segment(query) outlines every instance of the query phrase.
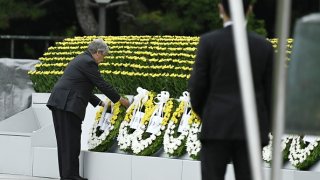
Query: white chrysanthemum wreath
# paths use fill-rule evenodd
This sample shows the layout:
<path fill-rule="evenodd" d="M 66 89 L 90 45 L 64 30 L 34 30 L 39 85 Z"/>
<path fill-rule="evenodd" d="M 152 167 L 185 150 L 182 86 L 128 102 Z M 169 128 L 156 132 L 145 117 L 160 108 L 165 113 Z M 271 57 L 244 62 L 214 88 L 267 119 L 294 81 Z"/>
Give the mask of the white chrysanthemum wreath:
<path fill-rule="evenodd" d="M 306 170 L 308 169 L 318 161 L 320 160 L 320 138 L 316 138 L 314 139 L 310 142 L 305 141 L 301 136 L 298 136 L 293 139 L 290 147 L 289 160 L 293 166 L 294 166 L 298 169 L 302 170 Z"/>
<path fill-rule="evenodd" d="M 108 150 L 112 145 L 118 134 L 121 121 L 124 119 L 125 111 L 125 107 L 124 107 L 118 102 L 114 104 L 108 99 L 105 102 L 105 107 L 100 107 L 96 113 L 95 122 L 94 120 L 93 126 L 89 132 L 88 148 L 90 151 L 94 151 L 103 152 Z"/>
<path fill-rule="evenodd" d="M 288 161 L 288 158 L 290 146 L 292 141 L 295 136 L 289 135 L 282 137 L 281 145 L 283 157 L 283 161 Z M 263 147 L 262 152 L 262 157 L 265 162 L 270 163 L 271 163 L 272 157 L 272 149 L 273 137 L 271 133 L 269 133 L 269 144 L 267 146 Z"/>
<path fill-rule="evenodd" d="M 201 143 L 199 139 L 199 137 L 201 130 L 201 122 L 199 117 L 192 111 L 191 117 L 189 120 L 190 128 L 187 139 L 186 144 L 186 149 L 189 155 L 192 159 L 198 160 L 199 158 L 199 153 L 201 149 Z"/>
<path fill-rule="evenodd" d="M 138 131 L 134 131 L 139 128 L 141 121 L 147 118 L 150 118 L 152 111 L 150 114 L 150 110 L 154 108 L 153 101 L 153 99 L 155 95 L 156 94 L 140 87 L 138 87 L 137 90 L 138 93 L 134 98 L 133 102 L 127 110 L 124 120 L 121 124 L 120 127 L 118 138 L 117 137 L 119 148 L 120 150 L 131 153 L 132 152 L 131 147 L 132 143 L 132 139 L 135 133 L 138 133 Z M 145 113 L 149 111 L 149 114 Z"/>
<path fill-rule="evenodd" d="M 155 106 L 148 111 L 146 109 L 145 115 L 141 122 L 139 127 L 134 134 L 132 138 L 132 144 L 131 148 L 134 154 L 145 156 L 151 155 L 157 152 L 162 146 L 163 138 L 167 123 L 171 115 L 173 107 L 173 99 L 169 99 L 169 92 L 163 91 L 154 99 Z"/>
<path fill-rule="evenodd" d="M 173 114 L 168 124 L 168 126 L 165 132 L 163 141 L 164 151 L 170 156 L 180 157 L 181 156 L 186 153 L 186 142 L 189 129 L 188 121 L 190 117 L 191 111 L 190 97 L 188 92 L 185 91 L 181 97 L 179 99 L 180 103 Z"/>

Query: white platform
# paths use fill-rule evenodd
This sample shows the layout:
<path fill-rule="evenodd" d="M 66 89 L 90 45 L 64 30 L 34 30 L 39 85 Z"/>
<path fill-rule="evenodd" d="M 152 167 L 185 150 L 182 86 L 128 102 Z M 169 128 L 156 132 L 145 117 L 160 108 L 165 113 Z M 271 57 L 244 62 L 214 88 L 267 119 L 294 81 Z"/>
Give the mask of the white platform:
<path fill-rule="evenodd" d="M 11 174 L 42 177 L 59 178 L 56 145 L 55 135 L 52 121 L 51 112 L 45 105 L 50 94 L 42 93 L 35 93 L 32 98 L 32 107 L 9 118 L 0 122 L 0 174 Z M 158 157 L 147 157 L 128 155 L 121 152 L 116 148 L 110 153 L 87 152 L 87 147 L 88 133 L 93 123 L 96 110 L 93 106 L 89 105 L 86 111 L 86 115 L 82 127 L 82 143 L 81 147 L 82 151 L 80 158 L 80 174 L 92 180 L 103 180 L 107 179 L 120 180 L 201 180 L 200 162 L 191 160 L 186 155 L 180 159 L 173 159 L 162 153 L 157 154 Z M 283 180 L 313 180 L 320 179 L 320 162 L 307 171 L 298 171 L 287 162 L 282 171 L 283 175 Z M 234 175 L 232 165 L 228 165 L 226 180 L 234 180 Z M 265 176 L 269 179 L 270 175 L 270 168 L 264 167 Z M 103 99 L 105 95 L 97 95 Z"/>

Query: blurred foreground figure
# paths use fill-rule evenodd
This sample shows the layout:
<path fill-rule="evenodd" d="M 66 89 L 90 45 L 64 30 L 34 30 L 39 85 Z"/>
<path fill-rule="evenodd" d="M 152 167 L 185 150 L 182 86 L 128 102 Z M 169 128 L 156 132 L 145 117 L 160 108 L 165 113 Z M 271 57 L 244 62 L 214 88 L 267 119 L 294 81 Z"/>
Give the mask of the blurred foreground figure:
<path fill-rule="evenodd" d="M 123 98 L 102 78 L 97 65 L 103 61 L 109 50 L 107 44 L 101 39 L 95 39 L 89 44 L 88 48 L 84 53 L 77 56 L 68 64 L 62 76 L 55 85 L 48 101 L 47 106 L 51 109 L 53 118 L 56 136 L 58 153 L 59 171 L 61 180 L 87 180 L 79 176 L 79 158 L 81 146 L 81 124 L 84 119 L 87 105 L 89 101 L 94 106 L 105 106 L 104 102 L 92 93 L 95 86 L 114 103 L 120 101 L 122 105 L 129 107 L 129 101 Z"/>
<path fill-rule="evenodd" d="M 192 109 L 201 117 L 203 124 L 200 139 L 202 144 L 201 155 L 200 153 L 202 176 L 202 180 L 224 180 L 227 164 L 231 162 L 233 163 L 235 175 L 237 180 L 252 180 L 245 129 L 244 120 L 239 81 L 236 62 L 235 48 L 232 29 L 233 27 L 230 17 L 230 10 L 228 0 L 221 0 L 219 7 L 220 16 L 223 20 L 224 28 L 202 35 L 198 46 L 196 59 L 189 83 L 189 88 L 191 99 Z M 273 59 L 273 47 L 266 39 L 252 32 L 248 32 L 248 39 L 251 62 L 252 73 L 254 84 L 262 145 L 268 144 L 268 134 L 270 130 L 270 126 L 271 116 L 270 111 Z M 252 10 L 249 0 L 243 0 L 244 10 L 247 14 Z"/>

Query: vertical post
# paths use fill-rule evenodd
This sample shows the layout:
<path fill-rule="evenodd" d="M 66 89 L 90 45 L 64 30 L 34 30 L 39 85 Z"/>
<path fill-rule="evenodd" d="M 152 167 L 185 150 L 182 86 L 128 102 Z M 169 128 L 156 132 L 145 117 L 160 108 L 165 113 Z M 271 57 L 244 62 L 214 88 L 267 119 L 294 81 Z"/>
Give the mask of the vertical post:
<path fill-rule="evenodd" d="M 15 44 L 14 43 L 14 39 L 11 39 L 10 52 L 10 57 L 13 58 L 14 58 L 14 48 Z"/>
<path fill-rule="evenodd" d="M 49 40 L 46 40 L 45 43 L 45 51 L 47 51 L 49 46 Z"/>
<path fill-rule="evenodd" d="M 99 8 L 99 35 L 105 35 L 106 18 L 105 5 L 106 4 L 98 4 L 100 5 Z"/>
<path fill-rule="evenodd" d="M 257 180 L 262 180 L 264 177 L 262 171 L 261 147 L 260 136 L 258 125 L 258 120 L 256 108 L 255 95 L 253 84 L 248 44 L 245 22 L 245 19 L 243 11 L 243 3 L 239 0 L 235 1 L 233 0 L 229 0 L 230 10 L 231 8 L 231 14 L 234 25 L 233 30 L 233 34 L 235 43 L 236 51 L 238 72 L 239 76 L 242 101 L 244 111 L 244 115 L 246 131 L 246 135 L 248 142 L 248 149 L 251 167 L 252 179 Z"/>
<path fill-rule="evenodd" d="M 286 47 L 288 35 L 290 24 L 290 16 L 291 0 L 277 0 L 277 5 L 276 34 L 279 39 L 278 46 L 278 53 L 276 53 L 275 58 L 273 84 L 273 112 L 272 116 L 273 124 L 273 136 L 272 163 L 271 178 L 272 180 L 281 179 L 282 157 L 281 142 L 281 138 L 283 134 L 284 127 L 285 111 L 285 98 L 286 66 Z"/>

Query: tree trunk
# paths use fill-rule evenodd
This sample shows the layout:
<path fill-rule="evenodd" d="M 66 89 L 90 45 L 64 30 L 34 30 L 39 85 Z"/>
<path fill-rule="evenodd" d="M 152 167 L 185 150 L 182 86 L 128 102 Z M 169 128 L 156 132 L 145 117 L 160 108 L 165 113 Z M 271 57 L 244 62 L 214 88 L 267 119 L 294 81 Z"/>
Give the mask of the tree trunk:
<path fill-rule="evenodd" d="M 94 15 L 90 8 L 89 4 L 89 0 L 74 0 L 78 21 L 82 30 L 85 35 L 96 35 L 98 31 L 98 24 L 95 18 L 94 19 Z"/>

